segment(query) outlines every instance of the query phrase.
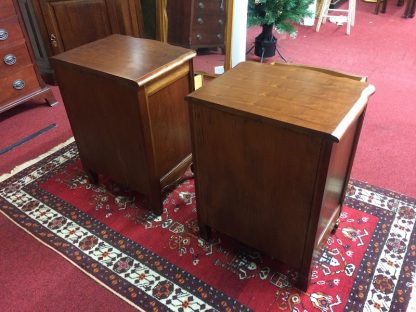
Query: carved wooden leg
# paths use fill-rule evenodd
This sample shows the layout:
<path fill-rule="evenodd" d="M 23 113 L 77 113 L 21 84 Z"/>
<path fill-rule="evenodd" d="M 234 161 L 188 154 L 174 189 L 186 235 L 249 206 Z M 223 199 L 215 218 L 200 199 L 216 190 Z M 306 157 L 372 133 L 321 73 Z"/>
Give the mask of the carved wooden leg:
<path fill-rule="evenodd" d="M 163 211 L 163 203 L 160 185 L 158 180 L 157 182 L 159 183 L 154 183 L 154 184 L 151 188 L 150 193 L 148 196 L 149 207 L 148 208 L 155 214 L 159 216 L 162 215 Z"/>
<path fill-rule="evenodd" d="M 202 237 L 205 241 L 209 242 L 211 240 L 211 236 L 212 232 L 211 227 L 203 223 L 199 222 L 198 223 L 199 229 L 199 233 L 200 237 Z"/>
<path fill-rule="evenodd" d="M 308 277 L 306 277 L 302 274 L 300 274 L 298 278 L 298 280 L 295 286 L 300 290 L 303 290 L 301 291 L 306 292 L 308 287 Z"/>
<path fill-rule="evenodd" d="M 331 235 L 334 235 L 335 234 L 337 229 L 338 229 L 339 225 L 339 221 L 338 219 L 334 225 L 333 229 L 331 231 Z"/>
<path fill-rule="evenodd" d="M 58 102 L 55 98 L 55 97 L 52 92 L 50 89 L 45 95 L 45 99 L 47 103 L 50 107 L 55 106 L 55 105 L 59 103 Z"/>
<path fill-rule="evenodd" d="M 93 184 L 98 184 L 99 181 L 98 174 L 94 171 L 84 167 L 84 170 L 88 177 L 89 181 Z"/>

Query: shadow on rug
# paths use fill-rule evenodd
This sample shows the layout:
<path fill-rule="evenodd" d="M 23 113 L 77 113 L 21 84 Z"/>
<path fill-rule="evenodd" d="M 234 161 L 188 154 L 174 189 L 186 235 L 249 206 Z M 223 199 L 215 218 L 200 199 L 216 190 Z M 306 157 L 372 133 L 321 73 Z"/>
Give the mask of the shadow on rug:
<path fill-rule="evenodd" d="M 169 194 L 164 203 L 164 214 L 159 217 L 145 210 L 145 200 L 138 195 L 104 179 L 100 185 L 91 185 L 82 171 L 75 143 L 71 143 L 0 183 L 0 207 L 3 214 L 86 272 L 133 305 L 144 310 L 207 311 L 362 311 L 405 311 L 410 299 L 415 268 L 416 245 L 413 230 L 416 219 L 416 200 L 356 181 L 351 181 L 337 232 L 329 238 L 311 270 L 311 282 L 306 294 L 291 286 L 296 279 L 296 273 L 280 263 L 227 237 L 217 234 L 213 242 L 208 243 L 198 237 L 194 188 L 193 180 L 188 180 Z"/>

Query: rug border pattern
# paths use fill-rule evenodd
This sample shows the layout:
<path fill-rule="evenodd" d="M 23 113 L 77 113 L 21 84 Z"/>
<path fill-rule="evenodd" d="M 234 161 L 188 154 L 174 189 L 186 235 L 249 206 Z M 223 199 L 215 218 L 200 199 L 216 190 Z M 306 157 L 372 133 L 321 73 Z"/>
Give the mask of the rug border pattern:
<path fill-rule="evenodd" d="M 76 144 L 71 139 L 34 160 L 16 168 L 10 173 L 0 177 L 0 204 L 4 214 L 13 222 L 41 242 L 58 253 L 88 275 L 134 307 L 138 308 L 182 311 L 181 305 L 185 304 L 197 311 L 229 310 L 250 311 L 247 307 L 230 298 L 136 243 L 126 238 L 121 247 L 117 245 L 118 238 L 122 236 L 98 221 L 86 218 L 80 210 L 75 218 L 65 213 L 65 202 L 38 187 L 38 183 L 57 170 L 64 164 L 74 160 L 77 155 Z M 375 187 L 363 182 L 351 180 L 344 205 L 380 217 L 379 221 L 369 243 L 368 248 L 378 247 L 379 252 L 376 261 L 370 257 L 370 253 L 366 251 L 362 260 L 344 311 L 350 311 L 358 308 L 365 311 L 387 311 L 391 309 L 402 311 L 406 310 L 407 301 L 402 298 L 410 297 L 415 277 L 415 251 L 416 237 L 412 233 L 415 223 L 415 218 L 403 217 L 402 207 L 416 213 L 416 201 L 409 197 Z M 152 272 L 158 277 L 153 284 L 171 287 L 169 294 L 165 293 L 155 295 L 154 288 L 135 286 L 135 279 L 130 280 L 118 272 L 114 271 L 116 262 L 111 262 L 109 266 L 99 260 L 99 254 L 89 254 L 68 244 L 64 237 L 49 227 L 46 232 L 40 225 L 44 221 L 43 226 L 52 225 L 51 220 L 64 219 L 66 225 L 73 224 L 72 229 L 82 227 L 79 233 L 86 231 L 80 238 L 94 237 L 99 247 L 107 252 L 112 248 L 114 259 L 122 259 L 128 263 L 130 273 L 135 268 L 140 268 L 148 273 Z M 399 259 L 394 259 L 397 255 L 393 254 L 395 270 L 380 261 L 392 255 L 387 242 L 400 236 L 405 245 Z M 387 293 L 376 286 L 376 271 L 396 281 L 393 290 Z M 60 206 L 59 213 L 54 208 L 55 214 L 42 203 L 43 198 L 49 198 L 51 204 Z M 98 236 L 103 230 L 109 232 L 112 239 L 102 239 Z M 27 210 L 27 204 L 36 201 L 40 203 L 38 207 Z M 413 267 L 403 266 L 404 259 L 412 259 Z M 89 271 L 98 260 L 99 265 L 94 268 L 100 273 L 93 275 Z M 20 200 L 20 211 L 13 210 L 16 200 Z M 28 217 L 40 217 L 38 224 Z M 35 171 L 29 171 L 35 163 L 39 166 Z M 178 284 L 178 280 L 185 281 L 182 287 Z M 190 281 L 193 288 L 185 287 Z M 134 249 L 135 255 L 126 251 Z M 385 224 L 392 224 L 386 231 Z M 382 247 L 378 245 L 380 241 L 384 242 Z M 63 154 L 56 157 L 58 151 Z M 176 278 L 179 271 L 181 278 Z M 57 238 L 50 233 L 58 234 Z M 198 292 L 193 291 L 195 286 Z"/>
<path fill-rule="evenodd" d="M 140 250 L 138 255 L 134 255 L 140 257 L 144 254 L 150 259 L 154 259 L 153 263 L 158 263 L 159 267 L 163 267 L 165 271 L 157 273 L 157 279 L 159 285 L 170 278 L 164 276 L 170 271 L 179 274 L 176 279 L 185 282 L 191 282 L 195 289 L 193 295 L 189 291 L 189 287 L 184 288 L 177 285 L 177 282 L 174 275 L 168 283 L 173 287 L 170 292 L 171 296 L 157 300 L 154 297 L 149 300 L 150 304 L 145 306 L 146 309 L 158 306 L 159 309 L 163 310 L 167 307 L 172 310 L 180 310 L 180 305 L 186 301 L 188 307 L 198 311 L 210 311 L 220 309 L 229 309 L 245 311 L 250 310 L 236 301 L 225 295 L 180 269 L 140 246 L 131 241 L 130 244 L 136 244 L 135 251 Z M 53 154 L 41 160 L 41 166 L 36 170 L 26 174 L 26 170 L 18 172 L 0 185 L 7 183 L 5 187 L 0 187 L 1 200 L 4 202 L 14 193 L 13 203 L 16 204 L 16 196 L 24 198 L 28 196 L 31 198 L 26 198 L 26 202 L 37 200 L 46 196 L 50 197 L 52 194 L 37 194 L 40 198 L 31 195 L 24 192 L 19 194 L 20 190 L 26 189 L 31 185 L 37 186 L 37 181 L 41 181 L 44 174 L 50 173 L 65 163 L 74 159 L 77 155 L 75 144 L 71 144 L 63 148 L 64 154 L 57 157 Z M 221 306 L 214 307 L 200 299 L 202 295 L 220 302 Z M 61 249 L 60 254 L 64 253 L 65 257 L 72 257 L 79 258 L 80 255 L 71 250 L 65 253 Z M 68 246 L 62 241 L 51 240 L 49 243 L 55 246 Z M 28 224 L 34 222 L 20 216 L 22 223 Z M 142 288 L 139 296 L 134 296 L 141 299 L 144 297 L 146 290 Z M 37 237 L 43 241 L 50 236 L 41 231 L 43 237 Z M 113 281 L 103 281 L 106 277 L 102 275 L 99 278 L 103 284 Z M 83 264 L 78 261 L 77 264 L 82 268 L 91 264 Z M 152 289 L 147 289 L 147 296 L 151 297 Z M 48 212 L 41 207 L 43 216 Z M 107 231 L 118 234 L 107 227 Z M 135 305 L 143 305 L 143 301 L 139 303 L 135 302 Z M 107 273 L 114 277 L 114 273 L 108 272 L 108 266 Z M 9 201 L 9 209 L 14 208 Z M 156 272 L 150 268 L 146 268 L 155 274 Z M 81 257 L 82 261 L 86 261 L 85 257 Z M 122 275 L 118 282 L 124 279 Z M 22 202 L 21 209 L 26 203 Z M 54 219 L 60 216 L 53 215 Z M 120 252 L 118 259 L 122 257 Z M 130 300 L 137 301 L 130 297 Z M 133 259 L 130 255 L 128 259 Z M 84 213 L 79 212 L 80 216 Z M 100 224 L 97 220 L 96 225 Z M 69 218 L 69 222 L 73 222 Z M 159 300 L 161 304 L 157 304 Z"/>

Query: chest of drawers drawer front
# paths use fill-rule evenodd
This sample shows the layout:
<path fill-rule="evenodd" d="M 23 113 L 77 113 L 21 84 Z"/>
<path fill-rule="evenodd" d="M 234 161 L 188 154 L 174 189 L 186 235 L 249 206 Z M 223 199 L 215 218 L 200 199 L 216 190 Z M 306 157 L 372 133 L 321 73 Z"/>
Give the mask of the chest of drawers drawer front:
<path fill-rule="evenodd" d="M 192 45 L 198 47 L 196 46 L 213 45 L 217 45 L 219 46 L 224 45 L 224 29 L 215 25 L 211 27 L 209 27 L 202 25 L 197 25 L 199 26 L 194 26 L 192 35 L 191 40 Z"/>
<path fill-rule="evenodd" d="M 222 31 L 223 33 L 224 29 L 225 21 L 225 17 L 220 16 L 206 15 L 201 15 L 199 16 L 195 16 L 193 22 L 193 27 L 194 29 L 201 28 L 206 30 L 204 31 L 214 31 L 213 29 L 217 30 L 218 29 Z"/>
<path fill-rule="evenodd" d="M 0 72 L 2 77 L 6 76 L 13 73 L 17 71 L 21 68 L 31 64 L 31 60 L 26 44 L 23 43 L 19 45 L 5 48 L 0 50 Z"/>
<path fill-rule="evenodd" d="M 218 14 L 221 12 L 225 12 L 225 0 L 197 0 L 195 1 L 194 2 L 194 10 L 195 14 L 203 14 L 206 12 L 215 12 Z"/>
<path fill-rule="evenodd" d="M 20 25 L 16 16 L 15 17 L 9 18 L 5 20 L 0 20 L 0 49 L 11 45 L 14 44 L 19 41 L 23 41 L 24 39 L 23 33 L 20 27 Z"/>
<path fill-rule="evenodd" d="M 39 89 L 39 84 L 33 65 L 31 65 L 23 68 L 9 75 L 4 77 L 0 77 L 0 106 L 5 104 L 5 102 L 10 102 L 14 100 L 22 97 L 30 93 Z"/>
<path fill-rule="evenodd" d="M 200 25 L 208 28 L 211 27 L 217 27 L 224 28 L 225 26 L 225 16 L 216 14 L 202 14 L 194 16 L 194 17 L 192 25 L 196 26 Z"/>
<path fill-rule="evenodd" d="M 13 4 L 12 0 L 1 0 L 0 3 L 0 20 L 3 19 L 10 17 L 16 14 Z"/>

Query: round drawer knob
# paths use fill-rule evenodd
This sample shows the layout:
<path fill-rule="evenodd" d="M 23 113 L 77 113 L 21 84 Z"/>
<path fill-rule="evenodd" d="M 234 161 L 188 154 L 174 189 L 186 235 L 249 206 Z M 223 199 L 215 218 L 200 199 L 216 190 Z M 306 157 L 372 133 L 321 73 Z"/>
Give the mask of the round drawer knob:
<path fill-rule="evenodd" d="M 219 19 L 218 22 L 221 26 L 222 25 L 224 24 L 224 21 L 221 19 Z"/>
<path fill-rule="evenodd" d="M 13 88 L 17 90 L 21 90 L 25 87 L 25 83 L 22 79 L 18 79 L 14 81 L 13 84 Z"/>
<path fill-rule="evenodd" d="M 223 11 L 224 11 L 225 5 L 224 4 L 224 0 L 221 0 L 220 5 L 220 10 Z"/>
<path fill-rule="evenodd" d="M 198 4 L 199 8 L 204 9 L 205 7 L 204 3 L 203 2 L 199 2 Z"/>
<path fill-rule="evenodd" d="M 8 54 L 4 56 L 3 60 L 6 65 L 14 65 L 16 62 L 16 56 L 12 54 Z"/>
<path fill-rule="evenodd" d="M 8 32 L 4 29 L 0 28 L 0 40 L 2 40 L 2 41 L 7 39 L 8 37 Z"/>
<path fill-rule="evenodd" d="M 202 34 L 198 33 L 197 33 L 196 37 L 198 40 L 202 40 Z"/>
<path fill-rule="evenodd" d="M 222 39 L 222 34 L 218 34 L 215 36 L 219 39 Z"/>
<path fill-rule="evenodd" d="M 199 24 L 203 24 L 204 22 L 203 18 L 199 17 L 197 20 L 197 21 Z"/>

